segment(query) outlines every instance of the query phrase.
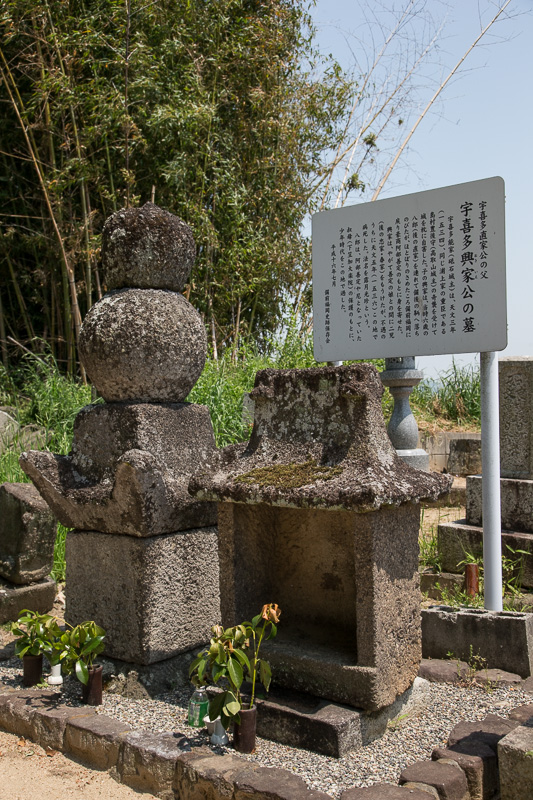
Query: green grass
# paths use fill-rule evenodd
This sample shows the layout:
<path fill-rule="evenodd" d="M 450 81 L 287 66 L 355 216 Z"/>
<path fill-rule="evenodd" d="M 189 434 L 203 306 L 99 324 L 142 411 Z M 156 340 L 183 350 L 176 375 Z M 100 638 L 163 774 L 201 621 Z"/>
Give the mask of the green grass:
<path fill-rule="evenodd" d="M 463 426 L 479 427 L 480 421 L 480 375 L 479 368 L 473 365 L 459 366 L 453 361 L 452 367 L 440 375 L 438 382 L 423 381 L 414 389 L 411 398 L 411 405 L 416 416 L 418 412 L 422 414 L 428 414 L 438 422 L 439 419 L 453 422 Z"/>

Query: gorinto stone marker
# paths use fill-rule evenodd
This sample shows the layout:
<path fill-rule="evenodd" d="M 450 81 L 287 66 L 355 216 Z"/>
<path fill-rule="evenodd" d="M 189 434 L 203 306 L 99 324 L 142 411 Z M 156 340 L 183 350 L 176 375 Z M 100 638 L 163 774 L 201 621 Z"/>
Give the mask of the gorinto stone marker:
<path fill-rule="evenodd" d="M 313 254 L 314 352 L 318 361 L 492 351 L 505 349 L 507 342 L 504 213 L 504 182 L 500 177 L 486 179 L 314 214 L 312 224 Z"/>

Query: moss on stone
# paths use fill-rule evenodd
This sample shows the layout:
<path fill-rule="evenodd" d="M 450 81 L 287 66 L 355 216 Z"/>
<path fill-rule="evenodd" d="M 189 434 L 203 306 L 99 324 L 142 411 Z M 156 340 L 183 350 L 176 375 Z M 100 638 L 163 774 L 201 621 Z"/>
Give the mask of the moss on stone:
<path fill-rule="evenodd" d="M 249 472 L 234 477 L 234 483 L 252 484 L 263 486 L 271 486 L 288 489 L 292 489 L 311 484 L 318 480 L 330 480 L 344 471 L 341 466 L 331 467 L 324 465 L 318 465 L 314 459 L 302 463 L 276 464 L 254 469 Z"/>

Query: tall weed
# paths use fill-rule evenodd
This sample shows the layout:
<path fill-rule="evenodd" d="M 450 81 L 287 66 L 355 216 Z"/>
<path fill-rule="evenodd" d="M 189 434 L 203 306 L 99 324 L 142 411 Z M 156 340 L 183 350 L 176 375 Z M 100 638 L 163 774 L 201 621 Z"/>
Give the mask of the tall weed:
<path fill-rule="evenodd" d="M 437 418 L 441 418 L 461 424 L 479 424 L 480 416 L 480 376 L 479 367 L 474 365 L 459 366 L 453 361 L 451 368 L 440 375 L 437 382 L 423 381 L 414 389 L 411 398 L 411 404 L 415 411 L 419 408 Z"/>

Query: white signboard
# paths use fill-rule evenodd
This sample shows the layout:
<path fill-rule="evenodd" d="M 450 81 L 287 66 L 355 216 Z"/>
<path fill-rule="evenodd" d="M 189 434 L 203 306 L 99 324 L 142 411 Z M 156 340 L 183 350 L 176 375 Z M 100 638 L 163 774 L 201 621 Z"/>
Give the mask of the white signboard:
<path fill-rule="evenodd" d="M 504 182 L 500 177 L 487 179 L 318 213 L 312 219 L 313 293 L 314 317 L 314 354 L 318 361 L 497 351 L 507 346 L 504 208 Z"/>

